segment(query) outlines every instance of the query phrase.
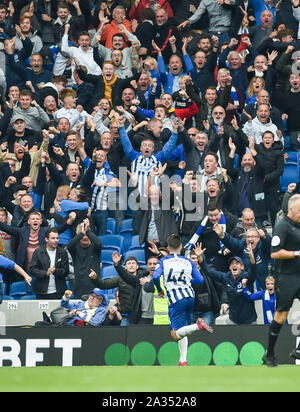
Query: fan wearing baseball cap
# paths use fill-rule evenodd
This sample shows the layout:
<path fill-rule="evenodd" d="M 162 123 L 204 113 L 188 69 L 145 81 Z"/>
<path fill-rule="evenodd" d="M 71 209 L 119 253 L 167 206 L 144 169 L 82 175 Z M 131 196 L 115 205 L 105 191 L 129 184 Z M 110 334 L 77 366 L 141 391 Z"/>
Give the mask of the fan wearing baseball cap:
<path fill-rule="evenodd" d="M 93 288 L 95 289 L 91 290 L 86 301 L 81 300 L 75 303 L 70 302 L 73 292 L 69 290 L 66 290 L 62 298 L 61 302 L 61 306 L 69 310 L 70 319 L 67 321 L 67 325 L 82 326 L 100 326 L 104 321 L 106 317 L 107 313 L 107 307 L 109 304 L 109 298 L 105 295 L 104 291 L 98 288 Z"/>
<path fill-rule="evenodd" d="M 202 249 L 202 245 L 196 245 L 194 250 L 198 258 L 198 261 L 203 272 L 214 280 L 224 285 L 227 293 L 229 306 L 229 317 L 228 324 L 251 324 L 256 322 L 257 316 L 254 303 L 253 301 L 249 301 L 243 296 L 242 281 L 244 278 L 248 278 L 248 286 L 253 292 L 253 285 L 255 278 L 245 270 L 244 262 L 240 256 L 231 256 L 228 261 L 229 267 L 229 272 L 224 272 L 218 271 L 206 264 L 205 257 L 205 249 Z"/>

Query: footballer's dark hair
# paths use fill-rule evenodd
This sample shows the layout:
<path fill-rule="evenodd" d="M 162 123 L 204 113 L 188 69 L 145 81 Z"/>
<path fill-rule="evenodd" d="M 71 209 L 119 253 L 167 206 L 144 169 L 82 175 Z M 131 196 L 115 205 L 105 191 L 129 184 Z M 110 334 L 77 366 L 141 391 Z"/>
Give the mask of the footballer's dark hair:
<path fill-rule="evenodd" d="M 171 234 L 168 238 L 167 243 L 168 241 L 168 247 L 172 250 L 178 250 L 180 248 L 181 244 L 181 237 L 179 235 L 175 234 Z"/>

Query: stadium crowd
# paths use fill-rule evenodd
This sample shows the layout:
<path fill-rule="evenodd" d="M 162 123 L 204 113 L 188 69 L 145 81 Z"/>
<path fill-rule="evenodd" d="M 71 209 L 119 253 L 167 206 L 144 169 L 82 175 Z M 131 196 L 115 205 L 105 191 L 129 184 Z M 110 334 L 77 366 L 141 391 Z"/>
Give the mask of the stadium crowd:
<path fill-rule="evenodd" d="M 298 155 L 300 148 L 300 12 L 299 0 L 25 0 L 2 1 L 0 5 L 0 237 L 2 277 L 2 296 L 9 296 L 14 282 L 25 281 L 27 297 L 39 299 L 61 299 L 64 307 L 72 296 L 76 299 L 92 293 L 87 302 L 99 299 L 98 305 L 83 304 L 73 312 L 87 324 L 101 305 L 99 320 L 92 325 L 169 324 L 168 299 L 158 294 L 152 277 L 160 258 L 168 254 L 167 241 L 170 234 L 180 234 L 184 248 L 182 252 L 196 264 L 205 279 L 203 284 L 194 286 L 195 296 L 194 318 L 203 317 L 210 326 L 219 314 L 229 313 L 228 324 L 251 324 L 256 322 L 255 299 L 263 300 L 264 323 L 271 323 L 274 314 L 276 297 L 273 261 L 270 255 L 273 226 L 287 211 L 287 202 L 294 193 L 299 193 Z M 116 247 L 112 235 L 122 236 L 122 246 Z M 116 300 L 108 310 L 107 296 Z M 11 261 L 23 270 L 17 272 Z"/>

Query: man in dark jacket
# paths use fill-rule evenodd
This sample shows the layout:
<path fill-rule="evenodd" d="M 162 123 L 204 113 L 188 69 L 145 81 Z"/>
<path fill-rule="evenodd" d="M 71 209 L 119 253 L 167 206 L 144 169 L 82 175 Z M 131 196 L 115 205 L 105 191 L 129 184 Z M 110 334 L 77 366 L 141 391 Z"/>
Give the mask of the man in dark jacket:
<path fill-rule="evenodd" d="M 147 210 L 142 210 L 142 219 L 140 227 L 140 244 L 146 243 L 145 251 L 146 253 L 146 259 L 148 255 L 148 242 L 152 242 L 161 246 L 167 246 L 167 239 L 170 234 L 178 233 L 178 226 L 175 220 L 174 213 L 170 206 L 166 210 L 161 203 L 161 194 L 160 187 L 152 184 L 149 188 L 148 193 L 149 204 Z"/>
<path fill-rule="evenodd" d="M 40 246 L 45 244 L 45 235 L 48 227 L 41 226 L 42 222 L 42 216 L 40 212 L 36 211 L 32 211 L 28 217 L 28 225 L 21 227 L 15 227 L 4 223 L 0 223 L 0 230 L 1 230 L 11 235 L 18 237 L 18 248 L 16 258 L 16 263 L 20 266 L 25 270 L 29 268 L 33 252 Z"/>
<path fill-rule="evenodd" d="M 65 249 L 58 246 L 59 236 L 58 230 L 56 228 L 52 228 L 46 231 L 45 237 L 46 245 L 41 246 L 37 249 L 35 251 L 32 258 L 30 268 L 30 273 L 36 277 L 36 281 L 35 288 L 37 299 L 61 299 L 67 287 L 66 282 L 66 278 L 69 273 L 69 266 L 68 255 Z"/>
<path fill-rule="evenodd" d="M 232 254 L 240 256 L 242 258 L 247 271 L 250 272 L 252 269 L 252 274 L 259 283 L 262 290 L 266 289 L 265 280 L 269 273 L 268 266 L 273 263 L 270 257 L 271 249 L 271 239 L 270 235 L 262 230 L 255 227 L 249 228 L 246 232 L 245 239 L 238 239 L 234 238 L 224 231 L 220 225 L 214 227 L 215 232 L 221 240 L 224 245 L 230 250 Z M 253 253 L 253 258 L 251 258 L 251 254 L 249 254 L 249 250 Z"/>
<path fill-rule="evenodd" d="M 265 131 L 262 136 L 262 143 L 255 146 L 256 151 L 261 155 L 264 165 L 265 170 L 264 187 L 264 191 L 266 198 L 266 202 L 267 210 L 270 214 L 270 219 L 273 227 L 276 219 L 276 215 L 280 208 L 280 178 L 284 171 L 284 155 L 282 143 L 278 141 L 274 142 L 274 134 L 270 131 Z"/>
<path fill-rule="evenodd" d="M 210 151 L 210 147 L 208 141 L 208 137 L 205 131 L 199 131 L 193 139 L 190 137 L 185 129 L 179 131 L 181 136 L 186 160 L 186 171 L 192 171 L 196 173 L 203 169 L 203 165 L 205 154 Z"/>
<path fill-rule="evenodd" d="M 120 310 L 122 316 L 122 320 L 120 326 L 129 326 L 131 319 L 131 313 L 135 296 L 136 291 L 135 287 L 125 281 L 122 277 L 118 276 L 114 276 L 110 278 L 104 279 L 100 279 L 92 269 L 90 276 L 96 286 L 104 290 L 118 288 L 119 292 Z M 129 274 L 127 275 L 133 277 L 135 276 L 139 279 L 144 276 L 147 276 L 148 274 L 147 270 L 139 267 L 137 260 L 133 257 L 128 257 L 125 262 L 124 268 L 122 267 L 115 271 L 117 275 L 121 271 L 125 271 Z"/>
<path fill-rule="evenodd" d="M 140 282 L 141 278 L 145 278 L 149 281 L 151 280 L 156 267 L 158 262 L 158 258 L 154 256 L 149 257 L 147 261 L 147 266 L 150 272 L 144 271 L 140 273 L 136 276 L 131 274 L 124 269 L 121 264 L 121 256 L 119 256 L 117 250 L 112 256 L 116 269 L 119 275 L 125 282 L 134 287 L 135 291 L 132 303 L 130 324 L 153 324 L 154 311 L 153 306 L 153 294 L 144 292 L 143 288 L 144 282 Z"/>
<path fill-rule="evenodd" d="M 204 273 L 213 279 L 225 285 L 227 293 L 229 305 L 229 324 L 251 324 L 256 322 L 257 316 L 254 303 L 255 302 L 247 300 L 243 295 L 242 288 L 242 281 L 244 278 L 248 278 L 248 283 L 253 291 L 253 280 L 252 278 L 245 269 L 243 260 L 238 256 L 233 256 L 228 259 L 229 271 L 225 272 L 218 271 L 206 264 L 204 254 L 203 256 L 204 251 L 199 246 L 194 250 L 197 255 L 200 266 Z"/>
<path fill-rule="evenodd" d="M 234 167 L 234 159 L 236 147 L 231 138 L 229 138 L 228 143 L 230 150 L 227 167 L 227 174 L 233 179 L 234 195 L 233 203 L 235 207 L 234 213 L 240 217 L 243 210 L 250 207 L 255 213 L 257 223 L 260 225 L 262 220 L 266 218 L 267 212 L 264 188 L 264 179 L 266 174 L 262 157 L 254 148 L 254 138 L 250 139 L 251 143 L 249 146 L 251 153 L 245 153 L 241 160 L 241 167 L 237 168 Z"/>
<path fill-rule="evenodd" d="M 90 230 L 89 219 L 84 219 L 83 223 L 79 224 L 77 235 L 68 243 L 67 248 L 73 259 L 75 280 L 74 287 L 74 295 L 76 299 L 80 299 L 82 295 L 88 294 L 91 289 L 95 286 L 92 280 L 89 276 L 91 268 L 95 271 L 98 276 L 100 274 L 100 270 L 102 243 L 100 239 Z"/>
<path fill-rule="evenodd" d="M 6 5 L 2 4 L 0 6 L 0 27 L 1 31 L 0 36 L 0 41 L 2 42 L 7 38 L 11 38 L 15 36 L 16 32 L 15 30 L 13 17 L 14 13 L 14 9 L 8 11 L 7 8 L 8 8 Z"/>
<path fill-rule="evenodd" d="M 237 222 L 237 217 L 221 209 L 219 205 L 215 201 L 211 201 L 208 206 L 207 210 L 207 214 L 202 221 L 196 223 L 192 232 L 194 234 L 185 248 L 191 250 L 197 242 L 201 242 L 206 251 L 206 259 L 207 263 L 213 266 L 217 270 L 226 272 L 228 269 L 228 257 L 230 252 L 228 250 L 220 240 L 213 227 L 217 224 L 221 224 L 225 231 L 230 233 L 233 229 Z"/>
<path fill-rule="evenodd" d="M 21 91 L 26 88 L 25 81 L 20 76 L 17 71 L 11 69 L 11 66 L 19 66 L 21 72 L 25 66 L 26 59 L 30 57 L 33 49 L 33 44 L 29 38 L 24 36 L 24 38 L 21 38 L 23 47 L 18 52 L 15 48 L 15 40 L 10 38 L 4 39 L 4 50 L 6 70 L 6 84 L 7 90 L 13 85 L 18 86 Z"/>
<path fill-rule="evenodd" d="M 95 106 L 100 99 L 105 97 L 108 89 L 110 89 L 111 97 L 111 103 L 114 107 L 122 105 L 122 92 L 125 88 L 130 87 L 130 82 L 133 78 L 123 79 L 119 79 L 115 73 L 115 68 L 112 62 L 107 61 L 103 63 L 101 76 L 89 74 L 85 73 L 80 67 L 80 66 L 76 64 L 76 71 L 80 79 L 81 79 L 85 82 L 91 83 L 95 85 L 94 101 Z M 77 64 L 78 62 L 75 60 Z"/>

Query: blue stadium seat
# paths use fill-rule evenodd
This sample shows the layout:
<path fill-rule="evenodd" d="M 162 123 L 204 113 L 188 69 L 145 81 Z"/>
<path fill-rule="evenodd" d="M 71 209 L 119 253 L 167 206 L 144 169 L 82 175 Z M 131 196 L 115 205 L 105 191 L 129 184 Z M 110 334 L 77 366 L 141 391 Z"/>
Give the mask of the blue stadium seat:
<path fill-rule="evenodd" d="M 121 224 L 119 232 L 120 234 L 124 231 L 132 230 L 132 219 L 124 219 Z"/>
<path fill-rule="evenodd" d="M 20 300 L 36 300 L 36 295 L 34 294 L 29 294 L 25 295 L 21 297 L 20 296 Z"/>
<path fill-rule="evenodd" d="M 115 292 L 117 288 L 113 288 L 115 289 L 111 289 L 103 290 L 105 295 L 110 299 L 115 299 Z"/>
<path fill-rule="evenodd" d="M 123 252 L 126 252 L 129 248 L 131 244 L 132 235 L 132 231 L 130 230 L 125 230 L 119 233 L 123 238 Z"/>
<path fill-rule="evenodd" d="M 298 165 L 290 163 L 284 165 L 284 171 L 280 179 L 281 192 L 285 192 L 287 189 L 289 184 L 292 183 L 298 183 L 299 179 L 299 176 Z"/>
<path fill-rule="evenodd" d="M 26 282 L 24 281 L 20 281 L 16 282 L 13 282 L 10 286 L 10 291 L 9 296 L 13 298 L 14 299 L 19 299 L 27 294 L 26 286 Z"/>
<path fill-rule="evenodd" d="M 13 298 L 11 296 L 7 295 L 7 285 L 4 281 L 3 283 L 3 300 L 13 300 Z"/>
<path fill-rule="evenodd" d="M 113 277 L 118 276 L 118 273 L 115 268 L 114 265 L 110 265 L 103 268 L 101 274 L 101 278 L 104 279 L 112 278 Z"/>
<path fill-rule="evenodd" d="M 99 236 L 100 241 L 101 239 L 102 245 L 102 250 L 108 249 L 112 249 L 117 250 L 119 254 L 121 254 L 123 249 L 123 237 L 119 235 L 108 234 L 106 235 Z"/>
<path fill-rule="evenodd" d="M 138 248 L 140 249 L 133 249 L 126 252 L 124 256 L 124 260 L 128 259 L 126 258 L 129 257 L 135 257 L 140 265 L 145 265 L 146 263 L 145 252 L 143 248 Z"/>
<path fill-rule="evenodd" d="M 141 246 L 140 244 L 139 235 L 134 235 L 133 237 L 132 235 L 131 243 L 129 249 L 130 250 L 134 249 L 143 248 L 145 246 L 144 242 Z"/>
<path fill-rule="evenodd" d="M 115 249 L 103 249 L 101 253 L 101 261 L 103 264 L 104 265 L 113 265 L 112 256 L 112 255 L 115 251 Z"/>
<path fill-rule="evenodd" d="M 291 164 L 298 165 L 299 157 L 299 152 L 295 151 L 286 150 L 285 152 L 288 156 L 285 160 L 285 164 Z"/>
<path fill-rule="evenodd" d="M 113 218 L 108 218 L 107 221 L 107 233 L 110 234 L 116 234 L 117 223 L 115 219 Z"/>

